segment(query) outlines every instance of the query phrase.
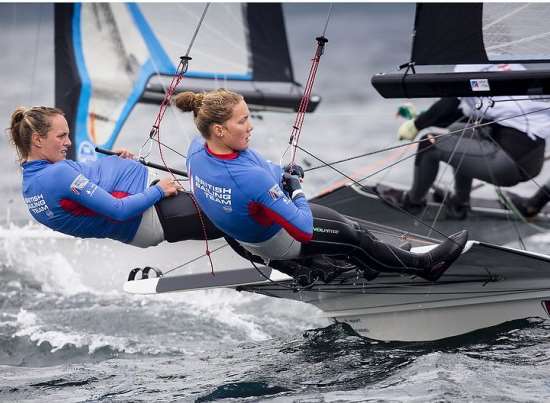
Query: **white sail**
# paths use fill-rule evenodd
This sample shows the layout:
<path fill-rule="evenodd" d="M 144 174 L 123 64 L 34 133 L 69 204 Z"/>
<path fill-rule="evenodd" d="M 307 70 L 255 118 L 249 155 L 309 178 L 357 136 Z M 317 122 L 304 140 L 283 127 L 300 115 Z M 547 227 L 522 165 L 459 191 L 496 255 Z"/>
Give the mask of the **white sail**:
<path fill-rule="evenodd" d="M 198 26 L 206 4 L 194 3 L 176 4 L 140 3 L 75 3 L 77 4 L 56 4 L 56 105 L 66 112 L 73 139 L 74 158 L 81 161 L 96 158 L 95 147 L 111 148 L 129 114 L 138 102 L 159 103 L 163 99 L 165 90 L 162 80 L 150 84 L 151 77 L 173 76 L 182 57 L 188 52 L 193 36 L 197 33 L 186 75 L 186 88 L 200 91 L 218 87 L 233 88 L 241 91 L 249 103 L 255 103 L 248 98 L 255 95 L 261 104 L 293 109 L 297 107 L 300 95 L 297 91 L 290 95 L 272 95 L 263 89 L 256 88 L 259 82 L 283 83 L 295 86 L 288 48 L 281 4 L 267 4 L 217 3 L 209 6 L 199 31 Z M 252 95 L 245 93 L 238 87 L 238 83 L 252 83 Z"/>

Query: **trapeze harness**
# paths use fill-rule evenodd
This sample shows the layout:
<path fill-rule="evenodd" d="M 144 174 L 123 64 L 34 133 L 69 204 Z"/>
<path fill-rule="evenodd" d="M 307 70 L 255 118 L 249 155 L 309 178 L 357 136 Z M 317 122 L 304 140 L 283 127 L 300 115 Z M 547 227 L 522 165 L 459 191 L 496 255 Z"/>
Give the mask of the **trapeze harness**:
<path fill-rule="evenodd" d="M 292 200 L 281 187 L 282 168 L 265 160 L 256 151 L 248 150 L 221 155 L 211 152 L 202 139 L 196 138 L 192 142 L 188 151 L 187 165 L 192 191 L 203 213 L 226 235 L 226 239 L 236 252 L 245 258 L 258 262 L 300 259 L 323 255 L 334 256 L 350 256 L 363 268 L 369 268 L 379 271 L 391 271 L 400 272 L 404 267 L 417 268 L 424 266 L 420 256 L 379 241 L 367 229 L 329 208 L 308 202 L 302 194 Z"/>
<path fill-rule="evenodd" d="M 493 97 L 494 105 L 487 108 L 481 121 L 474 124 L 456 122 L 482 113 L 476 110 L 474 98 L 442 98 L 414 120 L 418 131 L 432 126 L 447 127 L 452 135 L 438 137 L 434 143 L 428 140 L 428 135 L 422 136 L 415 162 L 415 170 L 412 189 L 408 192 L 410 199 L 414 202 L 422 201 L 436 178 L 440 161 L 446 162 L 455 168 L 455 186 L 457 200 L 464 203 L 469 201 L 473 177 L 500 186 L 513 186 L 520 182 L 528 180 L 539 174 L 544 162 L 545 139 L 550 133 L 550 127 L 547 123 L 549 112 L 531 113 L 549 108 L 547 104 L 531 101 L 523 102 L 515 101 L 513 97 Z M 482 125 L 491 121 L 500 121 L 497 123 Z"/>
<path fill-rule="evenodd" d="M 84 163 L 67 160 L 54 163 L 44 160 L 40 160 L 23 163 L 23 196 L 31 215 L 40 223 L 56 231 L 82 238 L 107 238 L 142 247 L 153 246 L 165 240 L 172 242 L 190 239 L 204 239 L 205 233 L 189 193 L 184 192 L 170 198 L 164 198 L 164 192 L 158 185 L 148 186 L 148 169 L 135 161 L 112 156 Z M 209 238 L 218 238 L 222 234 L 207 221 L 205 230 Z"/>

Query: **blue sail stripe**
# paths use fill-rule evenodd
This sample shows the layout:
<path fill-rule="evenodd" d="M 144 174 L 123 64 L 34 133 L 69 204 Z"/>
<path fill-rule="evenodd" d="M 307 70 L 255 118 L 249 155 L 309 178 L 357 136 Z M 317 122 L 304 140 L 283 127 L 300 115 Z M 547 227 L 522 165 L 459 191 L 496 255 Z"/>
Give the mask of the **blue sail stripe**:
<path fill-rule="evenodd" d="M 159 69 L 159 74 L 176 74 L 176 65 L 173 63 L 155 35 L 152 29 L 146 20 L 138 5 L 130 2 L 127 6 L 144 40 L 152 58 L 152 59 Z M 216 72 L 198 71 L 190 69 L 185 75 L 186 77 L 195 78 L 220 79 L 224 79 L 246 81 L 252 80 L 252 75 L 248 73 L 230 73 Z"/>
<path fill-rule="evenodd" d="M 91 141 L 88 135 L 86 122 L 87 123 L 88 110 L 91 94 L 91 84 L 89 75 L 86 66 L 83 53 L 81 27 L 81 17 L 82 5 L 78 2 L 75 6 L 72 24 L 73 34 L 73 46 L 75 53 L 75 59 L 81 82 L 80 95 L 77 110 L 75 125 L 74 142 L 73 147 L 78 152 L 80 145 L 84 141 Z"/>
<path fill-rule="evenodd" d="M 185 73 L 185 77 L 194 78 L 199 78 L 216 79 L 223 80 L 223 79 L 239 81 L 250 81 L 253 79 L 251 74 L 226 73 L 203 72 L 199 71 L 193 71 L 189 70 L 189 71 Z"/>
<path fill-rule="evenodd" d="M 127 4 L 128 9 L 144 40 L 151 57 L 142 65 L 136 82 L 119 116 L 107 141 L 100 146 L 108 149 L 112 148 L 123 126 L 142 94 L 150 78 L 157 73 L 166 74 L 174 74 L 177 70 L 158 40 L 136 4 Z M 80 155 L 80 147 L 87 142 L 93 143 L 89 135 L 87 126 L 92 89 L 92 83 L 86 65 L 82 43 L 81 21 L 82 17 L 82 4 L 78 3 L 75 6 L 72 24 L 73 34 L 73 45 L 77 67 L 81 82 L 81 87 L 75 120 L 75 132 L 73 136 L 73 146 L 76 151 L 77 159 Z M 248 74 L 207 72 L 189 70 L 184 76 L 192 78 L 248 81 L 252 80 L 252 75 Z M 92 157 L 93 150 L 88 150 L 87 157 Z"/>
<path fill-rule="evenodd" d="M 133 19 L 143 38 L 151 56 L 153 61 L 159 69 L 159 73 L 166 74 L 174 74 L 176 67 L 172 62 L 156 37 L 153 31 L 145 19 L 138 5 L 134 3 L 128 3 L 127 7 Z"/>
<path fill-rule="evenodd" d="M 154 73 L 154 67 L 152 61 L 149 59 L 142 67 L 135 85 L 115 124 L 112 135 L 110 136 L 108 141 L 101 146 L 105 148 L 111 149 L 123 125 L 126 121 L 129 115 L 139 100 L 149 80 Z"/>

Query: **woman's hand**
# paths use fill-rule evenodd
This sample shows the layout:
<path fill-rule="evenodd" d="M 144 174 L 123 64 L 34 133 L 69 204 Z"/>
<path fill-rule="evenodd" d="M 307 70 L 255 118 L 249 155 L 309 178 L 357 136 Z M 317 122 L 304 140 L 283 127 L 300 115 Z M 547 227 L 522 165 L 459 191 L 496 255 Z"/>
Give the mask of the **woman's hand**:
<path fill-rule="evenodd" d="M 299 165 L 295 164 L 288 164 L 283 167 L 283 171 L 290 174 L 291 175 L 295 175 L 300 177 L 300 179 L 303 179 L 305 175 L 304 169 Z"/>
<path fill-rule="evenodd" d="M 283 184 L 283 190 L 287 191 L 290 196 L 293 201 L 298 197 L 306 197 L 302 190 L 301 183 L 302 179 L 297 175 L 292 175 L 285 172 L 283 175 L 282 186 Z"/>
<path fill-rule="evenodd" d="M 178 191 L 182 191 L 183 187 L 178 183 L 178 181 L 170 177 L 166 177 L 158 181 L 157 185 L 159 185 L 163 191 L 165 197 L 168 197 L 177 195 Z"/>
<path fill-rule="evenodd" d="M 116 149 L 112 151 L 117 154 L 120 157 L 124 159 L 132 159 L 134 158 L 134 154 L 128 150 L 126 149 Z"/>

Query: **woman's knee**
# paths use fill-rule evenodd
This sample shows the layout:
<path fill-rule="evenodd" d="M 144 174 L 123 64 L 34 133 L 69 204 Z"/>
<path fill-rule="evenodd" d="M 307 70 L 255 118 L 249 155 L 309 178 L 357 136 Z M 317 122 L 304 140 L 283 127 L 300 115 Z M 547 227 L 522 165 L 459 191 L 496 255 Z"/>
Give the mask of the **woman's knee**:
<path fill-rule="evenodd" d="M 501 172 L 496 172 L 493 176 L 493 184 L 497 186 L 507 187 L 511 187 L 516 185 L 522 181 L 521 175 L 516 172 L 510 172 L 503 171 Z"/>
<path fill-rule="evenodd" d="M 317 241 L 341 243 L 350 243 L 355 244 L 358 242 L 357 235 L 358 229 L 355 223 L 341 214 L 329 208 L 311 203 L 310 205 L 313 217 L 314 232 L 313 233 L 313 240 Z"/>

